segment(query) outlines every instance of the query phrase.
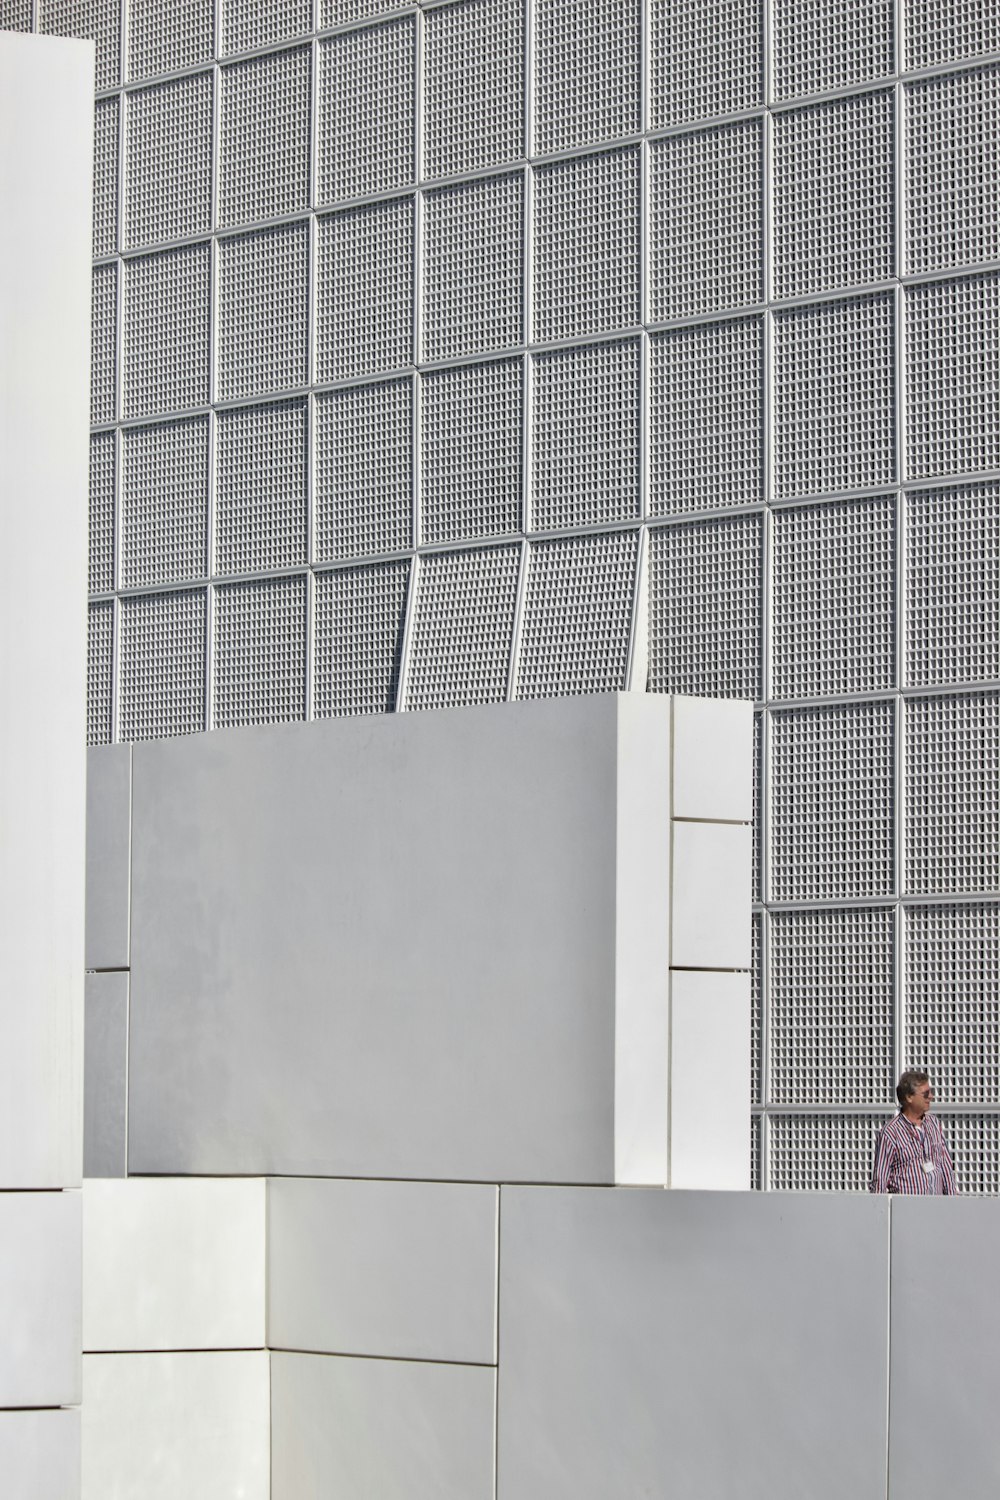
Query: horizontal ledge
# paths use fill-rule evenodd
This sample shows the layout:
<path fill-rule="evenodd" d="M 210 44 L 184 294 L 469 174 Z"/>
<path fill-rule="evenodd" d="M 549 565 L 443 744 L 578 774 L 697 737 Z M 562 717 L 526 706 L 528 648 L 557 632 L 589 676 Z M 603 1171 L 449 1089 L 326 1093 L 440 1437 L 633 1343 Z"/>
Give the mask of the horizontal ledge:
<path fill-rule="evenodd" d="M 427 1365 L 442 1365 L 454 1367 L 497 1370 L 497 1361 L 485 1362 L 414 1356 L 365 1354 L 352 1351 L 333 1351 L 297 1348 L 281 1345 L 267 1345 L 268 1352 L 285 1353 L 310 1356 L 320 1358 L 355 1359 L 382 1362 Z"/>

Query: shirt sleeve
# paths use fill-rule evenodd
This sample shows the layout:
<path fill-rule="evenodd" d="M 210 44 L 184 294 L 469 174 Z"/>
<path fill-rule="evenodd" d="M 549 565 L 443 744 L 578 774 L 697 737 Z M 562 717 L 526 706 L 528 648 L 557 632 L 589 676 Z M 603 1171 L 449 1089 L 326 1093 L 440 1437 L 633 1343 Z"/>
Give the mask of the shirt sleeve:
<path fill-rule="evenodd" d="M 878 1138 L 872 1175 L 869 1187 L 870 1193 L 890 1193 L 890 1177 L 895 1148 L 888 1136 L 886 1128 L 882 1127 Z"/>

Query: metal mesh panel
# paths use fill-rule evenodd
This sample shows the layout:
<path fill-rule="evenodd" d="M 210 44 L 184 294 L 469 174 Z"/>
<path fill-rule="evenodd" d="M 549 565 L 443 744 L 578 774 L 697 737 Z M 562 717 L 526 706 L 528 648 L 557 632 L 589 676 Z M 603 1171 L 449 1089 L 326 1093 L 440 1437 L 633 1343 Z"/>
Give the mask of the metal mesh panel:
<path fill-rule="evenodd" d="M 307 538 L 306 499 L 306 402 L 298 401 L 263 405 L 220 413 L 217 420 L 216 567 L 218 573 L 242 573 L 289 566 L 306 561 Z"/>
<path fill-rule="evenodd" d="M 762 124 L 754 119 L 723 128 L 669 137 L 651 145 L 650 316 L 655 322 L 755 304 L 763 300 L 762 193 Z"/>
<path fill-rule="evenodd" d="M 522 341 L 522 176 L 515 174 L 433 192 L 424 196 L 424 265 L 422 311 L 423 359 L 433 361 L 510 347 Z"/>
<path fill-rule="evenodd" d="M 507 361 L 434 373 L 423 378 L 421 400 L 421 540 L 436 542 L 500 535 L 518 530 L 521 522 L 522 455 L 522 361 Z"/>
<path fill-rule="evenodd" d="M 939 1116 L 954 1161 L 958 1190 L 962 1194 L 995 1195 L 1000 1194 L 1000 1116 L 993 1114 L 981 1116 L 967 1115 L 949 1115 L 943 1112 Z"/>
<path fill-rule="evenodd" d="M 522 0 L 468 0 L 464 3 L 427 11 L 424 28 L 424 172 L 430 178 L 505 164 L 523 153 L 524 35 Z"/>
<path fill-rule="evenodd" d="M 772 679 L 774 696 L 800 698 L 882 690 L 894 686 L 895 628 L 895 507 L 890 499 L 778 510 L 773 516 Z"/>
<path fill-rule="evenodd" d="M 649 689 L 653 691 L 755 699 L 760 695 L 760 582 L 762 551 L 762 517 L 752 515 L 724 520 L 657 528 L 650 533 L 650 598 Z"/>
<path fill-rule="evenodd" d="M 38 31 L 45 34 L 94 40 L 96 44 L 96 88 L 100 90 L 114 87 L 120 80 L 120 0 L 42 0 L 38 2 Z"/>
<path fill-rule="evenodd" d="M 114 607 L 112 600 L 90 605 L 88 612 L 87 663 L 88 667 L 87 708 L 87 744 L 94 745 L 110 743 L 112 736 L 111 692 L 112 680 L 113 623 Z"/>
<path fill-rule="evenodd" d="M 907 449 L 910 479 L 1000 469 L 1000 279 L 994 276 L 906 289 Z"/>
<path fill-rule="evenodd" d="M 761 1163 L 762 1144 L 761 1139 L 761 1120 L 759 1116 L 752 1116 L 750 1123 L 750 1186 L 753 1191 L 759 1189 L 762 1180 Z"/>
<path fill-rule="evenodd" d="M 317 717 L 390 712 L 395 708 L 404 622 L 409 564 L 403 561 L 369 567 L 348 568 L 317 576 L 315 587 L 315 639 L 314 710 Z"/>
<path fill-rule="evenodd" d="M 112 591 L 114 585 L 114 498 L 115 476 L 115 434 L 110 432 L 92 435 L 90 443 L 88 544 L 89 548 L 88 587 L 91 593 Z"/>
<path fill-rule="evenodd" d="M 195 245 L 125 262 L 124 315 L 124 415 L 131 418 L 205 405 L 209 398 L 209 303 L 210 253 L 208 245 Z"/>
<path fill-rule="evenodd" d="M 762 455 L 762 326 L 759 320 L 751 319 L 680 329 L 650 339 L 650 511 L 655 515 L 752 504 L 761 500 L 763 491 Z"/>
<path fill-rule="evenodd" d="M 407 0 L 319 0 L 319 27 L 323 29 L 339 25 L 352 20 L 363 19 L 393 10 L 401 9 L 407 4 Z"/>
<path fill-rule="evenodd" d="M 757 901 L 763 900 L 761 851 L 762 845 L 762 796 L 765 778 L 764 757 L 764 727 L 765 713 L 757 710 L 754 714 L 753 735 L 753 776 L 752 799 L 752 844 L 751 899 Z"/>
<path fill-rule="evenodd" d="M 306 580 L 303 576 L 221 586 L 215 592 L 214 723 L 216 727 L 302 720 L 305 716 L 306 682 Z"/>
<path fill-rule="evenodd" d="M 763 943 L 762 932 L 763 914 L 756 911 L 752 916 L 751 924 L 752 946 L 751 973 L 751 1101 L 755 1104 L 762 1103 L 762 1030 L 763 1026 L 762 965 Z"/>
<path fill-rule="evenodd" d="M 996 890 L 1000 884 L 1000 694 L 979 694 L 960 697 L 911 700 L 906 705 L 906 771 L 907 779 L 905 835 L 907 890 L 917 893 L 942 894 Z"/>
<path fill-rule="evenodd" d="M 1000 907 L 993 905 L 911 907 L 906 911 L 906 962 L 905 1029 L 907 1065 L 927 1069 L 939 1098 L 956 1104 L 996 1100 L 1000 1091 Z"/>
<path fill-rule="evenodd" d="M 907 681 L 914 687 L 1000 678 L 1000 485 L 910 493 L 907 502 Z"/>
<path fill-rule="evenodd" d="M 119 99 L 114 97 L 97 102 L 95 112 L 94 172 L 93 183 L 93 225 L 92 252 L 95 259 L 113 254 L 117 246 L 117 202 Z"/>
<path fill-rule="evenodd" d="M 127 598 L 121 601 L 121 685 L 120 738 L 127 742 L 198 732 L 205 729 L 205 666 L 206 598 L 203 590 Z"/>
<path fill-rule="evenodd" d="M 776 97 L 780 99 L 840 89 L 849 85 L 889 76 L 894 72 L 894 27 L 893 0 L 773 0 L 774 85 Z"/>
<path fill-rule="evenodd" d="M 639 517 L 640 505 L 639 480 L 639 345 L 629 341 L 540 356 L 535 359 L 533 378 L 532 529 L 543 530 Z"/>
<path fill-rule="evenodd" d="M 114 421 L 116 413 L 116 307 L 117 263 L 94 267 L 92 285 L 91 330 L 91 420 L 94 424 Z"/>
<path fill-rule="evenodd" d="M 776 420 L 775 484 L 778 496 L 785 497 L 859 489 L 893 482 L 895 473 L 894 362 L 894 313 L 891 295 L 833 303 L 776 314 L 774 321 L 774 369 Z"/>
<path fill-rule="evenodd" d="M 131 79 L 148 77 L 212 59 L 214 47 L 213 0 L 172 0 L 167 12 L 162 0 L 128 0 L 128 74 Z"/>
<path fill-rule="evenodd" d="M 428 556 L 421 562 L 417 576 L 417 593 L 406 689 L 406 708 L 421 709 L 501 701 L 505 700 L 516 603 L 520 547 L 515 545 Z"/>
<path fill-rule="evenodd" d="M 893 705 L 887 702 L 771 714 L 771 810 L 769 828 L 771 895 L 774 900 L 816 900 L 845 899 L 892 894 L 894 881 Z"/>
<path fill-rule="evenodd" d="M 222 0 L 222 51 L 227 54 L 253 50 L 274 42 L 308 33 L 312 27 L 312 0 Z"/>
<path fill-rule="evenodd" d="M 409 378 L 394 382 L 347 389 L 317 398 L 315 406 L 316 442 L 316 556 L 320 561 L 399 551 L 412 545 L 412 392 Z"/>
<path fill-rule="evenodd" d="M 906 174 L 906 271 L 914 273 L 1000 259 L 1000 175 L 996 170 L 996 144 L 1000 134 L 1000 70 L 994 68 L 914 84 L 906 90 L 905 170 Z"/>
<path fill-rule="evenodd" d="M 652 128 L 739 112 L 762 102 L 762 6 L 759 0 L 650 0 L 650 114 Z"/>
<path fill-rule="evenodd" d="M 324 381 L 392 370 L 411 363 L 413 338 L 413 204 L 409 198 L 336 215 L 318 222 L 317 377 Z"/>
<path fill-rule="evenodd" d="M 878 1133 L 888 1114 L 830 1116 L 814 1115 L 772 1116 L 769 1123 L 770 1142 L 769 1185 L 772 1190 L 866 1191 L 871 1177 Z"/>
<path fill-rule="evenodd" d="M 769 929 L 770 1100 L 779 1103 L 838 1104 L 879 1103 L 893 1094 L 893 1046 L 894 912 L 886 908 L 874 909 L 771 913 Z"/>
<path fill-rule="evenodd" d="M 293 212 L 309 204 L 311 48 L 304 47 L 249 60 L 221 69 L 221 120 L 219 166 L 219 220 L 222 225 L 234 225 Z"/>
<path fill-rule="evenodd" d="M 357 198 L 408 185 L 415 177 L 415 20 L 410 16 L 383 25 L 341 34 L 320 43 L 319 124 L 319 201 L 327 203 Z"/>
<path fill-rule="evenodd" d="M 0 0 L 0 30 L 14 32 L 22 32 L 26 33 L 32 31 L 32 0 Z"/>
<path fill-rule="evenodd" d="M 907 70 L 932 67 L 942 63 L 1000 51 L 1000 11 L 991 0 L 906 0 L 906 22 L 904 27 Z"/>
<path fill-rule="evenodd" d="M 891 92 L 864 95 L 811 108 L 777 113 L 774 118 L 774 284 L 777 297 L 808 295 L 813 292 L 858 286 L 888 280 L 894 275 L 894 222 L 893 201 L 894 107 Z"/>
<path fill-rule="evenodd" d="M 639 321 L 638 237 L 639 152 L 627 150 L 582 158 L 539 169 L 535 176 L 535 220 L 534 337 L 539 342 L 634 325 Z"/>
<path fill-rule="evenodd" d="M 125 245 L 134 247 L 208 231 L 211 226 L 212 75 L 207 73 L 129 93 L 127 109 L 125 195 Z"/>
<path fill-rule="evenodd" d="M 126 430 L 123 436 L 122 527 L 122 584 L 127 587 L 191 580 L 205 574 L 208 489 L 208 420 L 204 416 L 192 420 Z"/>
<path fill-rule="evenodd" d="M 629 641 L 638 554 L 638 535 L 633 531 L 538 543 L 530 548 L 525 612 L 518 670 L 517 697 L 522 699 L 625 689 Z"/>
<path fill-rule="evenodd" d="M 535 11 L 535 88 L 534 151 L 539 154 L 615 139 L 632 134 L 640 129 L 639 5 L 633 0 L 537 0 Z"/>
<path fill-rule="evenodd" d="M 219 396 L 224 399 L 303 386 L 307 383 L 309 233 L 307 224 L 292 224 L 219 243 L 220 328 L 219 335 Z"/>

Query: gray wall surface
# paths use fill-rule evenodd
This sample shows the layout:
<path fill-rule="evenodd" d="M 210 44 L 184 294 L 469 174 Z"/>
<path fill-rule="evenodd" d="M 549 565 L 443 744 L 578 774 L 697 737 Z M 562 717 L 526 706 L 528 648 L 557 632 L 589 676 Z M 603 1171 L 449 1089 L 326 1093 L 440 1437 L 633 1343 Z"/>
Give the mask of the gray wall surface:
<path fill-rule="evenodd" d="M 87 868 L 85 965 L 88 970 L 123 969 L 129 965 L 129 916 L 131 797 L 131 749 L 129 745 L 92 747 L 87 757 Z"/>
<path fill-rule="evenodd" d="M 124 1177 L 127 1172 L 127 1092 L 129 976 L 127 972 L 87 973 L 85 985 L 84 1067 L 85 1075 L 84 1106 L 84 1176 L 89 1177 Z"/>

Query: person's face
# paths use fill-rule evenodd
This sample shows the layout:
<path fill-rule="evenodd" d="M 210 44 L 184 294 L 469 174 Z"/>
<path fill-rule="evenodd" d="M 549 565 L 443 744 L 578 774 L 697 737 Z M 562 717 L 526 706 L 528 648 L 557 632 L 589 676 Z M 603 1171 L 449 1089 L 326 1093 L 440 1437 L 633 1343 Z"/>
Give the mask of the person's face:
<path fill-rule="evenodd" d="M 933 1088 L 929 1081 L 926 1083 L 918 1084 L 914 1093 L 908 1097 L 908 1106 L 911 1112 L 917 1113 L 921 1118 L 930 1110 L 933 1099 Z"/>

